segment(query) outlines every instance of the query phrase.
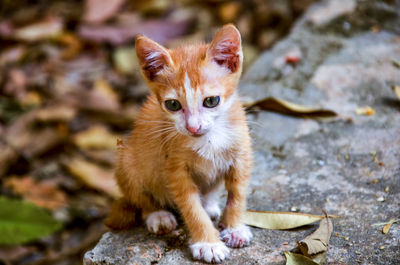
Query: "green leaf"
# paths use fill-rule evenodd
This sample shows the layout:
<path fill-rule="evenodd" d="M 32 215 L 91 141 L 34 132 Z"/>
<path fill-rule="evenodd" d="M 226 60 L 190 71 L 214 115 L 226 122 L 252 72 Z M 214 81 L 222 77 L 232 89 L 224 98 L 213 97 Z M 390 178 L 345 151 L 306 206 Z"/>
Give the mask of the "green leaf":
<path fill-rule="evenodd" d="M 61 228 L 62 224 L 51 216 L 49 212 L 30 203 L 24 201 L 0 197 L 0 245 L 12 245 L 25 243 L 51 234 Z"/>

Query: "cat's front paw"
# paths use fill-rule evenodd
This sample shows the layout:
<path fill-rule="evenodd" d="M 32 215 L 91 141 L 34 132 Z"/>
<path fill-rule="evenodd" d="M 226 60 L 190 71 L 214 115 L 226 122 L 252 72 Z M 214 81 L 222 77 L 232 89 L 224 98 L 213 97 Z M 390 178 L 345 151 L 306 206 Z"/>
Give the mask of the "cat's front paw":
<path fill-rule="evenodd" d="M 249 245 L 252 238 L 252 234 L 248 226 L 244 225 L 239 225 L 239 226 L 232 228 L 227 228 L 221 231 L 220 236 L 221 240 L 225 242 L 226 245 L 232 248 L 240 248 Z"/>
<path fill-rule="evenodd" d="M 161 210 L 152 213 L 147 216 L 146 221 L 146 225 L 149 231 L 156 234 L 165 234 L 170 232 L 174 230 L 177 226 L 177 222 L 174 216 L 171 212 L 163 210 Z"/>
<path fill-rule="evenodd" d="M 219 263 L 223 261 L 229 254 L 229 249 L 221 242 L 213 243 L 201 242 L 197 242 L 197 243 L 190 245 L 190 248 L 194 259 L 198 260 L 202 260 L 209 263 Z"/>

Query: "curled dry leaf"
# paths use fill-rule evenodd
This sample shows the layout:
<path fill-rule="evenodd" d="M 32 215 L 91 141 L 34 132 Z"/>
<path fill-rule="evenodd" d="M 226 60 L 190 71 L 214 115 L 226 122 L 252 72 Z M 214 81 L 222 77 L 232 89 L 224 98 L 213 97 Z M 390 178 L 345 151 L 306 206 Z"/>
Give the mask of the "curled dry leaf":
<path fill-rule="evenodd" d="M 77 133 L 74 137 L 74 143 L 78 146 L 83 149 L 111 149 L 116 148 L 117 138 L 118 140 L 119 135 L 114 134 L 110 133 L 104 126 L 99 125 L 91 127 L 87 130 Z"/>
<path fill-rule="evenodd" d="M 57 183 L 53 181 L 43 181 L 39 182 L 34 180 L 31 176 L 26 176 L 22 178 L 12 177 L 5 180 L 5 186 L 10 188 L 16 193 L 20 195 L 25 199 L 40 207 L 43 207 L 48 209 L 53 210 L 67 206 L 67 198 L 66 194 L 57 187 Z"/>
<path fill-rule="evenodd" d="M 97 190 L 102 191 L 106 193 L 115 198 L 122 196 L 113 176 L 113 170 L 101 167 L 93 163 L 89 162 L 84 159 L 77 157 L 69 159 L 64 159 L 63 163 L 70 173 L 78 178 L 88 186 Z"/>
<path fill-rule="evenodd" d="M 356 111 L 355 111 L 357 115 L 362 115 L 371 116 L 375 114 L 375 110 L 372 108 L 368 106 L 364 107 L 361 107 L 356 109 Z"/>
<path fill-rule="evenodd" d="M 327 216 L 320 221 L 320 224 L 318 229 L 304 239 L 298 242 L 297 243 L 302 253 L 307 256 L 310 256 L 327 250 L 329 242 L 333 229 L 333 225 L 329 217 Z"/>
<path fill-rule="evenodd" d="M 58 42 L 65 45 L 66 46 L 62 54 L 62 59 L 68 60 L 73 58 L 78 55 L 82 48 L 82 44 L 78 38 L 77 37 L 77 36 L 71 33 L 63 33 L 57 38 L 57 42 Z"/>
<path fill-rule="evenodd" d="M 309 258 L 300 254 L 296 254 L 291 252 L 286 251 L 284 254 L 285 254 L 286 260 L 286 265 L 317 265 L 319 264 L 315 262 Z"/>
<path fill-rule="evenodd" d="M 397 220 L 393 218 L 394 219 L 392 219 L 385 225 L 384 226 L 382 229 L 382 233 L 385 234 L 387 234 L 389 231 L 393 223 L 400 221 L 398 220 Z"/>
<path fill-rule="evenodd" d="M 337 113 L 331 110 L 310 107 L 301 105 L 284 100 L 278 99 L 273 97 L 269 97 L 262 100 L 254 102 L 255 103 L 245 104 L 246 109 L 250 109 L 256 107 L 258 107 L 263 110 L 267 110 L 276 112 L 292 116 L 311 118 L 324 118 L 333 117 L 337 116 Z"/>
<path fill-rule="evenodd" d="M 400 100 L 400 86 L 398 86 L 394 85 L 393 87 L 392 85 L 392 89 L 399 100 Z"/>
<path fill-rule="evenodd" d="M 245 218 L 244 222 L 249 225 L 261 228 L 272 229 L 290 229 L 310 224 L 320 220 L 324 218 L 324 216 L 308 214 L 301 213 L 287 212 L 258 211 L 246 211 Z M 330 216 L 333 217 L 339 217 L 337 216 Z"/>

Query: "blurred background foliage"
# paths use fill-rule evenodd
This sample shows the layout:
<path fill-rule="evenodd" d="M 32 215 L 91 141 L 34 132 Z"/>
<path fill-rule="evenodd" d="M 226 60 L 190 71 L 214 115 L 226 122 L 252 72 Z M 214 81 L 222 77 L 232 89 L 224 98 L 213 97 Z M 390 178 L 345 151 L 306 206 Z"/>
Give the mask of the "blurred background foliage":
<path fill-rule="evenodd" d="M 117 140 L 130 131 L 140 106 L 149 92 L 140 76 L 134 48 L 134 41 L 137 34 L 144 34 L 168 47 L 173 47 L 186 43 L 210 40 L 217 29 L 227 23 L 234 23 L 242 34 L 246 68 L 258 55 L 288 33 L 295 21 L 314 0 L 250 0 L 246 1 L 218 0 L 195 1 L 191 0 L 88 0 L 84 1 L 68 0 L 2 0 L 0 6 L 0 196 L 0 264 L 81 264 L 82 254 L 95 243 L 106 230 L 102 223 L 114 198 L 120 195 L 113 182 L 113 163 Z"/>

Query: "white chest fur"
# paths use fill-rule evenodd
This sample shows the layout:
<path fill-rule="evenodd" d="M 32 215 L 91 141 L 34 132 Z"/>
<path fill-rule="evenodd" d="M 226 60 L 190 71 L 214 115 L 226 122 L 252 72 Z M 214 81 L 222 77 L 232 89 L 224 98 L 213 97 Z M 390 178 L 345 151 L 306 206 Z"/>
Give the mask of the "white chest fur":
<path fill-rule="evenodd" d="M 234 156 L 233 151 L 231 151 L 234 144 L 236 135 L 234 128 L 230 128 L 225 124 L 219 123 L 208 133 L 195 141 L 191 147 L 193 151 L 197 153 L 199 157 L 198 161 L 193 161 L 192 167 L 195 180 L 200 189 L 204 191 L 210 190 L 221 178 L 226 173 L 227 173 L 234 162 Z"/>

